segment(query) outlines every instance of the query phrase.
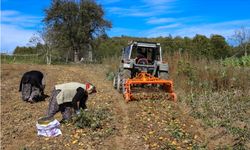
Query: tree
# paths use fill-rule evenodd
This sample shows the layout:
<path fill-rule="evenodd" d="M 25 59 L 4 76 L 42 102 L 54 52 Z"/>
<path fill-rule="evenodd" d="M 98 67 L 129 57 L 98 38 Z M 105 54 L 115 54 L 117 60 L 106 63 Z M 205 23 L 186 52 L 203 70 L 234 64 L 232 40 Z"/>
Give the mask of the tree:
<path fill-rule="evenodd" d="M 247 56 L 248 46 L 250 42 L 250 30 L 245 28 L 246 27 L 242 27 L 241 29 L 235 31 L 235 35 L 234 33 L 233 38 L 237 43 L 241 49 L 242 50 L 244 51 L 245 56 Z"/>
<path fill-rule="evenodd" d="M 47 64 L 51 64 L 52 58 L 52 54 L 53 46 L 51 41 L 51 37 L 49 33 L 51 32 L 46 32 L 46 30 L 44 30 L 40 32 L 40 36 L 44 43 L 44 45 L 42 47 L 43 51 L 45 54 L 46 62 Z"/>
<path fill-rule="evenodd" d="M 193 39 L 193 49 L 192 53 L 196 56 L 198 56 L 198 57 L 202 55 L 203 56 L 207 57 L 208 58 L 212 56 L 210 41 L 210 39 L 203 35 L 201 35 L 197 34 Z"/>
<path fill-rule="evenodd" d="M 45 56 L 46 62 L 46 64 L 50 65 L 52 60 L 52 45 L 49 32 L 48 33 L 46 29 L 42 29 L 44 30 L 38 32 L 38 34 L 33 35 L 29 41 L 29 45 L 31 45 L 36 48 L 37 51 L 41 51 L 41 54 Z"/>
<path fill-rule="evenodd" d="M 77 1 L 73 0 L 53 0 L 51 6 L 45 10 L 45 16 L 44 21 L 47 29 L 47 33 L 51 38 L 50 40 L 54 47 L 62 51 L 65 56 L 65 53 L 67 58 L 69 55 L 74 56 L 74 52 L 75 53 L 80 56 L 83 56 L 87 54 L 90 47 L 95 39 L 101 35 L 105 34 L 105 30 L 111 27 L 111 23 L 103 18 L 104 16 L 104 12 L 101 6 L 97 4 L 94 0 L 81 0 Z"/>
<path fill-rule="evenodd" d="M 224 58 L 228 56 L 229 56 L 229 52 L 230 54 L 229 49 L 230 51 L 229 46 L 226 41 L 224 37 L 220 35 L 212 35 L 210 38 L 210 40 L 212 52 L 213 57 L 218 59 L 219 58 Z"/>
<path fill-rule="evenodd" d="M 32 54 L 36 54 L 36 47 L 32 47 L 28 46 L 30 47 L 24 47 L 26 46 L 21 47 L 17 46 L 14 50 L 13 54 L 22 55 L 27 55 L 25 54 L 29 55 Z"/>

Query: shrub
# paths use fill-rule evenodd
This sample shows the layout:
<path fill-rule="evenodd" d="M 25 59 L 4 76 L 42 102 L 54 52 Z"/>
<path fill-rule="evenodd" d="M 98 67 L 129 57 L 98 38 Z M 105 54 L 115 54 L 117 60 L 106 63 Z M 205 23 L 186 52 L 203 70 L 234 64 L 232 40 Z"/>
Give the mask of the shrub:
<path fill-rule="evenodd" d="M 94 130 L 100 128 L 102 128 L 102 123 L 109 115 L 110 117 L 109 111 L 106 109 L 100 109 L 95 111 L 93 110 L 89 110 L 87 111 L 81 110 L 79 115 L 77 115 L 73 118 L 73 122 L 77 127 L 82 128 L 86 128 L 84 127 L 90 128 Z"/>
<path fill-rule="evenodd" d="M 235 67 L 238 66 L 249 67 L 250 65 L 250 56 L 244 56 L 240 58 L 231 57 L 233 58 L 227 58 L 224 60 L 220 62 L 225 66 L 231 66 Z"/>

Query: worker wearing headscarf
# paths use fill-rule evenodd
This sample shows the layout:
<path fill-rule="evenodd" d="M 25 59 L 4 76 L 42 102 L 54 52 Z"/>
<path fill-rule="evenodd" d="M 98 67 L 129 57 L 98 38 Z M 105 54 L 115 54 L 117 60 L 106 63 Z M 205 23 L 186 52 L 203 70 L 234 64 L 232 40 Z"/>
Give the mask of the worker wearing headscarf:
<path fill-rule="evenodd" d="M 95 86 L 89 83 L 84 84 L 82 83 L 74 82 L 70 82 L 68 83 L 61 84 L 55 85 L 55 86 L 53 91 L 49 102 L 49 106 L 47 114 L 48 117 L 53 117 L 56 113 L 60 111 L 62 115 L 62 121 L 71 119 L 73 113 L 78 113 L 80 109 L 87 109 L 86 102 L 88 98 L 88 95 L 96 92 L 96 90 Z"/>

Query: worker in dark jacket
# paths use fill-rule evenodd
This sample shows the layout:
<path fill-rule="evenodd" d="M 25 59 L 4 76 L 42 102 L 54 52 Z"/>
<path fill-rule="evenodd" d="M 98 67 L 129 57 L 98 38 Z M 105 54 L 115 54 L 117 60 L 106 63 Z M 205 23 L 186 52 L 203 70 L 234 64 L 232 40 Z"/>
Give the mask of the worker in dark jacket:
<path fill-rule="evenodd" d="M 44 80 L 44 76 L 42 72 L 33 70 L 25 73 L 24 73 L 21 79 L 19 87 L 19 92 L 22 92 L 22 99 L 25 101 L 34 102 L 34 100 L 38 100 L 43 96 L 44 92 L 45 84 Z"/>
<path fill-rule="evenodd" d="M 88 98 L 88 95 L 96 92 L 96 90 L 95 86 L 89 83 L 84 84 L 76 82 L 70 82 L 68 83 L 61 84 L 55 85 L 55 86 L 50 99 L 49 104 L 48 112 L 47 113 L 47 117 L 53 117 L 56 113 L 60 111 L 62 115 L 62 122 L 66 120 L 72 119 L 71 118 L 73 113 L 79 113 L 80 109 L 87 109 L 86 102 Z"/>

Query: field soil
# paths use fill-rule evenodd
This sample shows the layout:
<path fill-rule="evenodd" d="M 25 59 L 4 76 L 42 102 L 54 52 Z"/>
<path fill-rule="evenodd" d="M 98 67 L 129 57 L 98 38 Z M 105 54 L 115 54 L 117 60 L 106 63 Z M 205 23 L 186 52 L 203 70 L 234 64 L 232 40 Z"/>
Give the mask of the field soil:
<path fill-rule="evenodd" d="M 52 65 L 2 64 L 1 69 L 1 149 L 11 150 L 20 149 L 60 149 L 119 150 L 126 149 L 135 150 L 158 149 L 186 149 L 203 148 L 204 144 L 210 149 L 213 149 L 213 145 L 208 140 L 203 128 L 199 122 L 188 115 L 188 109 L 176 103 L 162 99 L 154 100 L 143 100 L 126 103 L 123 98 L 112 86 L 112 82 L 108 80 L 106 76 L 107 66 L 101 65 Z M 63 83 L 72 81 L 79 82 L 83 82 L 88 81 L 94 84 L 97 88 L 97 93 L 90 95 L 87 104 L 89 110 L 102 111 L 107 114 L 106 119 L 103 120 L 102 127 L 97 129 L 85 128 L 79 128 L 72 124 L 61 124 L 62 135 L 53 138 L 37 137 L 36 122 L 39 117 L 45 116 L 48 107 L 49 97 L 43 101 L 32 104 L 22 101 L 18 91 L 20 80 L 24 72 L 30 70 L 40 70 L 46 75 L 46 83 L 45 94 L 50 96 L 55 84 Z M 62 114 L 59 113 L 55 116 L 60 122 Z M 217 144 L 224 143 L 227 139 L 219 141 L 216 138 Z"/>

